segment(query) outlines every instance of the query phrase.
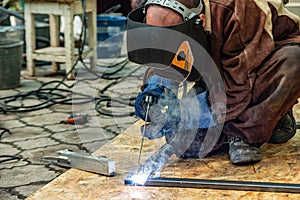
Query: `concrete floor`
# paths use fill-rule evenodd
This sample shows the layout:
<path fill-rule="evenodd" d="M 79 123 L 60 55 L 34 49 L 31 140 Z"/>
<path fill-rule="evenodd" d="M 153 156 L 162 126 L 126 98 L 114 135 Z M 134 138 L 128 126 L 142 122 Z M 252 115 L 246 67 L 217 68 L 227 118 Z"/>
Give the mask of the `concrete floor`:
<path fill-rule="evenodd" d="M 97 113 L 94 108 L 95 102 L 79 105 L 68 105 L 58 104 L 39 110 L 27 112 L 9 112 L 6 114 L 0 113 L 0 126 L 9 129 L 12 134 L 4 133 L 0 141 L 0 155 L 17 155 L 22 157 L 19 161 L 0 163 L 0 199 L 6 200 L 17 199 L 24 199 L 67 170 L 68 169 L 45 163 L 40 160 L 40 156 L 55 156 L 57 150 L 69 149 L 77 152 L 86 153 L 90 153 L 94 152 L 104 144 L 112 139 L 138 119 L 134 117 L 116 117 L 117 112 L 126 113 L 133 111 L 133 108 L 128 106 L 117 106 L 114 110 L 115 117 L 110 117 Z M 127 63 L 124 68 L 116 74 L 108 76 L 107 79 L 97 78 L 83 70 L 82 66 L 78 66 L 79 72 L 75 81 L 64 81 L 69 85 L 77 83 L 72 89 L 78 93 L 92 96 L 99 97 L 98 91 L 115 82 L 112 86 L 105 90 L 105 95 L 110 95 L 114 98 L 128 98 L 136 95 L 139 91 L 144 70 L 136 68 L 137 66 L 131 63 Z M 52 81 L 60 81 L 63 77 L 63 70 L 58 73 L 50 72 L 51 66 L 45 65 L 37 68 L 38 72 L 36 77 L 27 78 L 24 67 L 22 73 L 21 83 L 19 87 L 7 90 L 0 90 L 0 97 L 19 94 L 24 94 L 30 91 L 38 89 L 43 84 Z M 101 76 L 120 68 L 121 64 L 114 66 L 117 63 L 121 63 L 125 58 L 117 59 L 99 59 L 97 70 L 102 72 Z M 60 122 L 66 119 L 71 113 L 89 114 L 91 118 L 89 122 L 83 125 L 77 125 L 61 124 Z M 22 102 L 26 105 L 35 105 L 42 101 L 31 98 L 27 98 L 23 100 L 12 101 L 9 105 L 18 105 Z M 294 107 L 294 113 L 299 122 L 300 119 L 300 104 Z M 59 92 L 75 99 L 79 96 L 73 95 L 67 92 Z M 135 69 L 137 70 L 126 79 L 127 74 Z M 122 77 L 121 79 L 110 79 L 117 76 Z M 64 89 L 69 88 L 62 85 L 58 88 Z M 58 85 L 55 82 L 51 87 Z"/>
<path fill-rule="evenodd" d="M 81 105 L 70 105 L 58 104 L 39 110 L 27 112 L 9 112 L 6 114 L 0 113 L 0 126 L 9 129 L 11 133 L 4 133 L 0 141 L 0 155 L 17 155 L 23 157 L 18 161 L 0 163 L 0 199 L 6 200 L 17 199 L 24 199 L 67 170 L 63 168 L 40 161 L 40 156 L 55 156 L 57 150 L 69 149 L 77 152 L 86 153 L 92 153 L 108 141 L 112 139 L 137 120 L 135 117 L 110 117 L 102 115 L 95 111 L 94 107 L 94 103 Z M 100 79 L 84 71 L 82 67 L 78 66 L 80 75 L 76 76 L 76 81 L 64 81 L 69 85 L 77 83 L 71 90 L 89 95 L 98 97 L 98 91 L 115 81 L 117 83 L 104 92 L 105 95 L 111 95 L 115 98 L 121 98 L 134 97 L 139 91 L 139 86 L 141 85 L 144 69 L 138 70 L 124 80 L 118 79 Z M 20 86 L 16 88 L 5 90 L 0 90 L 0 97 L 26 93 L 33 90 L 37 90 L 42 84 L 52 81 L 58 81 L 62 80 L 64 71 L 62 70 L 57 73 L 50 72 L 52 66 L 46 65 L 37 67 L 37 76 L 29 78 L 26 75 L 25 68 L 22 69 L 22 74 Z M 107 67 L 124 61 L 125 57 L 117 59 L 99 59 L 97 70 L 108 73 L 120 68 L 124 63 L 115 66 Z M 83 125 L 77 125 L 61 124 L 60 122 L 67 119 L 72 113 L 79 114 L 89 114 L 91 118 L 89 122 Z M 27 106 L 33 105 L 42 102 L 30 95 L 27 99 L 12 101 L 9 105 L 18 105 L 22 102 Z M 116 74 L 107 77 L 112 78 L 118 76 L 123 78 L 131 71 L 137 67 L 130 63 Z M 126 106 L 126 107 L 118 107 L 115 112 L 128 113 L 133 111 L 133 107 Z M 75 99 L 76 95 L 72 96 L 70 92 L 58 92 L 62 94 Z M 69 89 L 63 85 L 58 88 L 65 89 Z M 53 87 L 58 84 L 55 83 L 48 87 Z M 78 79 L 85 79 L 82 82 Z M 94 80 L 86 80 L 90 78 Z"/>

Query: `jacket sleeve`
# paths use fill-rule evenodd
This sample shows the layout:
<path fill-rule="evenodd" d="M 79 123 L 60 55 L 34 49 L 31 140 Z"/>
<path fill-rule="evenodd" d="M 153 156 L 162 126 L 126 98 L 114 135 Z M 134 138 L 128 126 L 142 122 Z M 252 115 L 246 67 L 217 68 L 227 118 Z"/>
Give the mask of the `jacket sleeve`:
<path fill-rule="evenodd" d="M 294 20 L 298 17 L 289 17 L 288 13 L 283 7 L 282 3 L 276 0 L 269 0 L 265 1 L 259 0 L 233 0 L 229 1 L 215 0 L 211 0 L 212 26 L 213 30 L 212 39 L 212 55 L 217 65 L 224 80 L 224 85 L 226 90 L 227 106 L 227 120 L 234 119 L 248 106 L 251 101 L 253 85 L 256 78 L 256 70 L 273 51 L 280 44 L 291 42 L 300 42 L 299 27 L 299 23 Z"/>
<path fill-rule="evenodd" d="M 266 13 L 256 4 L 255 0 L 233 0 L 229 1 L 213 0 L 211 2 L 212 30 L 212 36 L 211 40 L 212 44 L 212 56 L 220 70 L 221 75 L 223 78 L 227 101 L 226 110 L 226 120 L 234 119 L 248 106 L 251 100 L 251 93 L 256 76 L 255 70 L 274 49 L 274 44 L 273 37 L 266 30 L 266 24 L 269 23 Z"/>

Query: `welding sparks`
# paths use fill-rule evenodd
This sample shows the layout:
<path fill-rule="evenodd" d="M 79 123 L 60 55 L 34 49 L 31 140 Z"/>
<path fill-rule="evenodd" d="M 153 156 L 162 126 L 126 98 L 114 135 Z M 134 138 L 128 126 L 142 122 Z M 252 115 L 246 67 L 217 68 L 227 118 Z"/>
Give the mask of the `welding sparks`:
<path fill-rule="evenodd" d="M 132 185 L 144 185 L 146 182 L 149 176 L 148 174 L 140 173 L 136 174 L 135 174 L 129 179 L 132 181 Z"/>
<path fill-rule="evenodd" d="M 128 176 L 125 180 L 125 185 L 138 186 L 143 186 L 150 179 L 154 177 L 159 177 L 163 165 L 167 162 L 169 158 L 174 152 L 173 147 L 169 144 L 165 143 L 159 150 L 153 154 L 138 168 L 137 172 Z M 154 173 L 152 177 L 151 174 Z"/>

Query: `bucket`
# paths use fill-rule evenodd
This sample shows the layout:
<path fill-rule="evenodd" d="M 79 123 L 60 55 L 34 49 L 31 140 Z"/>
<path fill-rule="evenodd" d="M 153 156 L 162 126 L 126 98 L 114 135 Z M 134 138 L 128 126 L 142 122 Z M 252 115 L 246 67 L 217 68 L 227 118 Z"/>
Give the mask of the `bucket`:
<path fill-rule="evenodd" d="M 23 41 L 15 40 L 0 40 L 0 89 L 11 89 L 16 87 L 20 85 L 20 75 L 22 60 L 23 45 Z"/>
<path fill-rule="evenodd" d="M 123 31 L 125 31 L 126 27 L 126 22 L 127 18 L 123 16 L 109 15 L 98 15 L 97 18 L 97 39 L 99 43 L 98 42 L 97 50 L 98 58 L 107 58 L 116 57 L 120 56 L 123 43 Z"/>

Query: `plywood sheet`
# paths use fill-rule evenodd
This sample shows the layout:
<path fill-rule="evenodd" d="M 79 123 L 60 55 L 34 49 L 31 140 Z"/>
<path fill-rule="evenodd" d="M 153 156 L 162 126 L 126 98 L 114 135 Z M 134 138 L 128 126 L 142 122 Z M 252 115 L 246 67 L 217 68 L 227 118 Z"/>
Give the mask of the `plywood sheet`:
<path fill-rule="evenodd" d="M 95 152 L 95 155 L 104 155 L 116 161 L 117 175 L 113 177 L 107 177 L 74 169 L 69 170 L 28 198 L 29 200 L 54 199 L 158 199 L 244 199 L 300 199 L 300 194 L 260 192 L 221 190 L 180 188 L 142 187 L 124 186 L 124 180 L 128 174 L 136 169 L 137 158 L 140 141 L 140 129 L 141 121 L 132 126 L 113 140 Z M 204 179 L 221 180 L 266 181 L 288 183 L 300 183 L 300 130 L 292 140 L 284 144 L 267 144 L 262 147 L 262 152 L 263 160 L 257 164 L 245 166 L 235 166 L 230 164 L 228 154 L 214 156 L 202 159 L 178 159 L 173 156 L 165 166 L 160 175 L 163 177 L 197 178 Z M 165 142 L 162 140 L 153 142 L 146 140 L 142 159 L 145 160 L 150 154 L 161 146 Z M 297 105 L 294 112 L 297 119 L 300 120 L 300 106 Z"/>

